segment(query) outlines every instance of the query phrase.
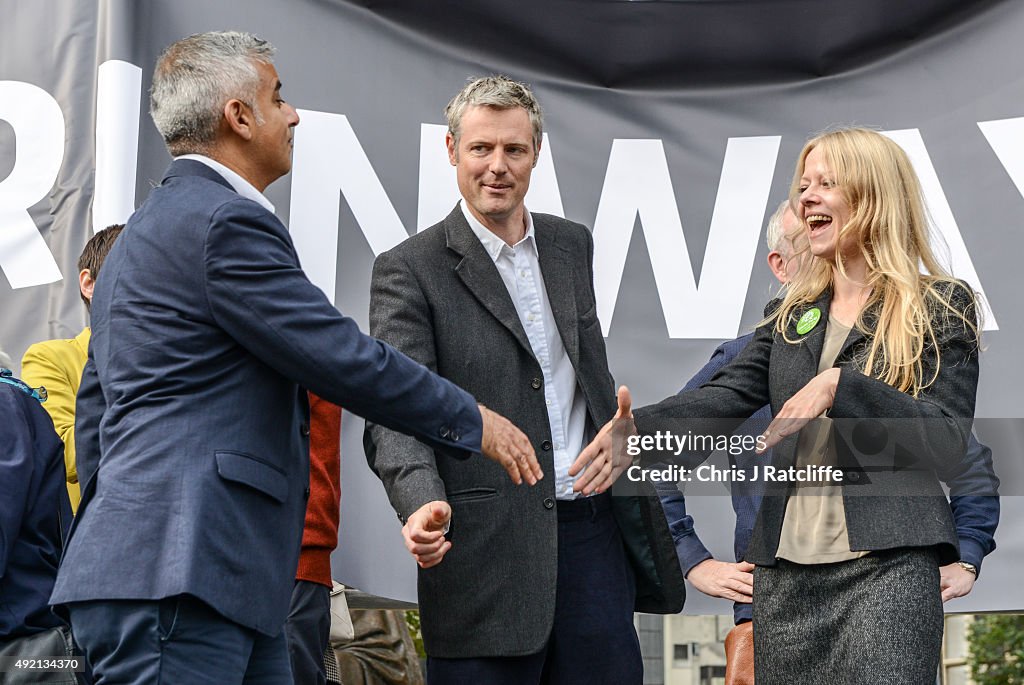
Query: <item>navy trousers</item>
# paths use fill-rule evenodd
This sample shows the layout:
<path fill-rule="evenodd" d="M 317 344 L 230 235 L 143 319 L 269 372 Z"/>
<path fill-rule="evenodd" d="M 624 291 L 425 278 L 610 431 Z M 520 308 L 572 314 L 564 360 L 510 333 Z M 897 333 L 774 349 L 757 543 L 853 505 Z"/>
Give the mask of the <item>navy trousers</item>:
<path fill-rule="evenodd" d="M 289 685 L 292 681 L 284 633 L 270 637 L 226 619 L 202 601 L 188 595 L 180 595 L 160 600 L 105 600 L 67 604 L 74 636 L 92 668 L 95 685 Z"/>
<path fill-rule="evenodd" d="M 331 618 L 330 609 L 330 589 L 323 585 L 307 581 L 297 580 L 293 589 L 290 606 L 290 612 L 286 620 L 284 628 L 295 685 L 326 685 L 326 671 L 324 665 L 324 655 L 329 643 Z"/>
<path fill-rule="evenodd" d="M 643 678 L 643 667 L 637 635 L 633 623 L 633 610 L 635 602 L 635 579 L 626 557 L 619 530 L 611 511 L 611 497 L 608 493 L 588 498 L 558 502 L 558 571 L 554 625 L 546 647 L 536 654 L 518 657 L 490 657 L 455 659 L 427 658 L 428 685 L 602 685 L 641 685 Z"/>

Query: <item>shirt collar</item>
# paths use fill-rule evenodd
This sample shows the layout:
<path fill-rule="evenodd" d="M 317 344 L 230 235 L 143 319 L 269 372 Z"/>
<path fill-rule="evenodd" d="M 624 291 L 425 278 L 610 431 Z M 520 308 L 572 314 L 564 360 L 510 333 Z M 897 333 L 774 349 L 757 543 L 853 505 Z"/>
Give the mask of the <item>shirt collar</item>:
<path fill-rule="evenodd" d="M 209 157 L 199 154 L 184 154 L 174 159 L 188 159 L 200 162 L 208 166 L 222 176 L 238 194 L 259 204 L 271 213 L 275 212 L 274 205 L 250 183 L 232 169 Z"/>
<path fill-rule="evenodd" d="M 526 232 L 522 240 L 510 247 L 500 238 L 481 223 L 468 208 L 464 200 L 460 200 L 460 206 L 470 228 L 477 237 L 492 260 L 496 262 L 502 253 L 503 249 L 512 253 L 521 246 L 536 251 L 534 225 L 530 212 L 524 208 L 524 213 L 526 224 Z"/>

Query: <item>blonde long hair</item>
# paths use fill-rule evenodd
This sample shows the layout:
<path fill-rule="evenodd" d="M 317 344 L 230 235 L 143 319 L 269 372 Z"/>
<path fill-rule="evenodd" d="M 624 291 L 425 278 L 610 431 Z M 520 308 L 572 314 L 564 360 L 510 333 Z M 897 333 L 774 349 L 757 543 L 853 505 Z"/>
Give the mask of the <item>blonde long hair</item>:
<path fill-rule="evenodd" d="M 837 239 L 836 269 L 846 274 L 838 248 L 848 236 L 853 239 L 866 264 L 867 282 L 872 291 L 855 324 L 871 340 L 867 350 L 857 362 L 863 372 L 915 397 L 936 380 L 940 365 L 940 351 L 933 320 L 942 317 L 966 328 L 976 340 L 978 332 L 973 295 L 965 302 L 953 302 L 954 290 L 963 288 L 939 263 L 930 245 L 927 218 L 919 180 L 905 152 L 895 142 L 875 131 L 862 128 L 845 128 L 822 133 L 807 142 L 800 154 L 790 192 L 790 203 L 797 208 L 800 182 L 809 152 L 819 148 L 851 212 Z M 789 284 L 781 304 L 766 321 L 774 320 L 775 330 L 786 336 L 787 325 L 801 308 L 814 301 L 834 283 L 834 272 L 829 260 L 808 257 L 794 280 Z M 871 331 L 865 326 L 864 313 L 877 310 L 878 319 Z M 934 355 L 934 372 L 925 379 L 925 363 Z"/>

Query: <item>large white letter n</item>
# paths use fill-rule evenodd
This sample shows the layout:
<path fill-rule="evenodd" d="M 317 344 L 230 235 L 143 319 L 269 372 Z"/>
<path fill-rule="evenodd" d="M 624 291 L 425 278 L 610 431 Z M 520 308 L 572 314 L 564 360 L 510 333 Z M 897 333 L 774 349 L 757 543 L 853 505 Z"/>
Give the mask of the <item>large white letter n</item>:
<path fill-rule="evenodd" d="M 346 116 L 310 110 L 298 110 L 302 123 L 296 130 L 291 192 L 289 229 L 304 270 L 312 282 L 323 290 L 330 301 L 334 303 L 337 251 L 339 236 L 339 192 L 344 196 L 370 247 L 375 255 L 390 249 L 409 237 Z"/>

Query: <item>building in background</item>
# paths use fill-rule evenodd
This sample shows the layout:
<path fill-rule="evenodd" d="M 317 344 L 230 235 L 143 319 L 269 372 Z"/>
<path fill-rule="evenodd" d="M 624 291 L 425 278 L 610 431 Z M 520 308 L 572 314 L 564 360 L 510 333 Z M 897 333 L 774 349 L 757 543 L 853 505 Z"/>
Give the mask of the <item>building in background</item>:
<path fill-rule="evenodd" d="M 970 676 L 970 668 L 967 660 L 969 644 L 968 637 L 968 628 L 974 619 L 973 615 L 956 614 L 945 616 L 945 623 L 941 656 L 940 677 L 940 685 L 975 685 Z"/>
<path fill-rule="evenodd" d="M 683 615 L 659 616 L 636 614 L 636 623 L 645 665 L 644 685 L 724 685 L 726 664 L 724 639 L 734 624 L 732 615 Z"/>

